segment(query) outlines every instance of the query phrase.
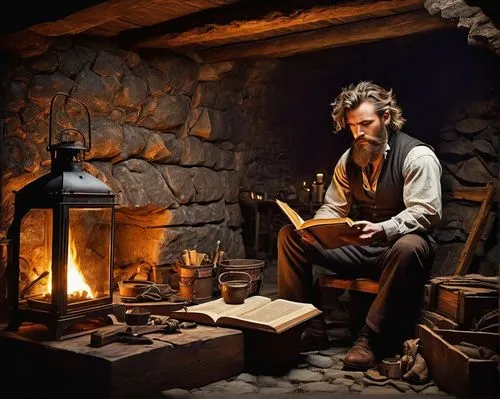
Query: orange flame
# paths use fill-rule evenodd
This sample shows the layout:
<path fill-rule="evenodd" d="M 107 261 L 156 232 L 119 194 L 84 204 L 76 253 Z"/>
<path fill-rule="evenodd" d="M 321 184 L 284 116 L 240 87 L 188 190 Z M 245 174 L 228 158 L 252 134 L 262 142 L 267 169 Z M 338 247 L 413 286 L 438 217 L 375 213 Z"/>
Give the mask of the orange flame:
<path fill-rule="evenodd" d="M 88 298 L 86 299 L 95 298 L 89 286 L 86 282 L 82 274 L 78 265 L 77 257 L 77 253 L 75 241 L 71 238 L 71 231 L 69 235 L 70 249 L 68 254 L 67 275 L 67 289 L 68 297 L 72 296 L 76 296 L 82 298 Z M 48 281 L 48 292 L 51 293 L 52 291 L 52 283 L 50 278 Z"/>
<path fill-rule="evenodd" d="M 86 282 L 81 272 L 76 259 L 77 252 L 76 249 L 76 245 L 70 234 L 69 235 L 70 246 L 70 250 L 68 255 L 67 278 L 67 288 L 68 296 L 76 293 L 80 293 L 87 292 L 86 298 L 95 298 L 89 286 Z"/>

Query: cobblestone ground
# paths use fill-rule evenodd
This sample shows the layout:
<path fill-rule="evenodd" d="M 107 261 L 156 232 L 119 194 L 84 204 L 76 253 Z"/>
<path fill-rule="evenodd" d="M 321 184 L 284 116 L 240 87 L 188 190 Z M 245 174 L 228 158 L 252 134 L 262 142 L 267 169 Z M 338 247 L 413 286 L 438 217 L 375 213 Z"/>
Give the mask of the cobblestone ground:
<path fill-rule="evenodd" d="M 256 375 L 245 373 L 192 390 L 172 389 L 161 392 L 155 398 L 167 398 L 178 399 L 187 397 L 194 398 L 203 396 L 220 397 L 233 397 L 244 393 L 246 398 L 277 397 L 297 396 L 314 398 L 329 397 L 341 397 L 355 395 L 375 395 L 381 397 L 400 395 L 407 397 L 416 396 L 423 399 L 428 399 L 433 396 L 439 397 L 450 396 L 440 390 L 432 381 L 423 385 L 411 385 L 406 382 L 389 379 L 385 381 L 377 382 L 367 378 L 363 372 L 349 371 L 343 370 L 343 359 L 349 348 L 349 330 L 344 328 L 337 328 L 327 332 L 332 346 L 327 350 L 304 353 L 302 362 L 282 376 Z M 270 263 L 266 269 L 260 295 L 267 296 L 273 299 L 277 299 L 276 264 Z"/>
<path fill-rule="evenodd" d="M 323 396 L 370 395 L 386 396 L 401 395 L 409 396 L 413 395 L 428 398 L 433 395 L 438 396 L 450 396 L 443 392 L 431 381 L 423 385 L 411 385 L 401 380 L 388 380 L 380 382 L 373 381 L 365 376 L 364 372 L 343 370 L 342 360 L 348 349 L 337 347 L 322 351 L 310 352 L 303 354 L 303 361 L 283 376 L 254 375 L 246 373 L 240 374 L 232 378 L 216 382 L 190 391 L 179 389 L 172 389 L 161 392 L 160 396 L 166 398 L 176 398 L 208 396 L 231 396 L 248 393 L 247 397 L 289 396 L 310 396 L 315 398 Z"/>

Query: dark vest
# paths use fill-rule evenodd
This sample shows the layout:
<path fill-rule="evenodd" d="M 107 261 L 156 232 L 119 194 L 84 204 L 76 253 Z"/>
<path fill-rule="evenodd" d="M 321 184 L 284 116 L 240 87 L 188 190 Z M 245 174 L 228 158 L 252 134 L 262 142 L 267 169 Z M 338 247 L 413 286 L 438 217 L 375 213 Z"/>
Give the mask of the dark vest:
<path fill-rule="evenodd" d="M 350 152 L 347 165 L 347 171 L 351 185 L 351 189 L 353 196 L 353 202 L 350 216 L 356 220 L 366 220 L 374 222 L 381 222 L 389 219 L 405 209 L 405 205 L 403 201 L 403 190 L 404 180 L 402 171 L 405 159 L 410 150 L 419 145 L 425 145 L 432 149 L 430 146 L 402 132 L 390 133 L 389 143 L 390 149 L 384 162 L 378 180 L 376 192 L 373 197 L 363 188 L 362 169 L 352 161 Z"/>

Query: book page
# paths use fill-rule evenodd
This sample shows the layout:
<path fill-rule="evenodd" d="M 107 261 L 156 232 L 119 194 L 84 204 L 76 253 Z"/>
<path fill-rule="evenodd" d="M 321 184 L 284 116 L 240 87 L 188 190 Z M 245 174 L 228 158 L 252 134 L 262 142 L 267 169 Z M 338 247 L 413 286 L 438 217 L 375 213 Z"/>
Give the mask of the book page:
<path fill-rule="evenodd" d="M 271 302 L 271 299 L 263 296 L 253 296 L 246 299 L 243 304 L 228 304 L 221 298 L 201 304 L 187 307 L 187 312 L 184 310 L 179 310 L 171 313 L 175 316 L 180 313 L 184 315 L 184 313 L 201 313 L 209 315 L 215 322 L 220 316 L 236 316 L 251 311 L 268 303 Z M 185 317 L 190 317 L 186 315 Z"/>
<path fill-rule="evenodd" d="M 288 204 L 276 199 L 275 201 L 282 210 L 288 217 L 297 230 L 298 229 L 299 229 L 304 222 L 304 220 L 300 217 L 298 213 L 291 208 Z"/>
<path fill-rule="evenodd" d="M 301 228 L 304 229 L 311 226 L 326 225 L 330 225 L 341 224 L 343 223 L 350 227 L 352 226 L 356 226 L 356 222 L 353 222 L 350 218 L 346 217 L 342 218 L 338 218 L 316 219 L 312 219 L 307 221 L 302 224 Z M 363 224 L 360 222 L 358 222 L 358 226 L 359 225 Z"/>
<path fill-rule="evenodd" d="M 282 299 L 277 299 L 264 306 L 240 315 L 240 317 L 249 320 L 254 320 L 260 322 L 273 324 L 272 323 L 277 320 L 283 318 L 289 319 L 301 314 L 305 313 L 309 310 L 315 307 L 311 304 L 290 301 Z"/>
<path fill-rule="evenodd" d="M 227 317 L 223 317 L 219 319 L 220 325 L 236 327 L 241 327 L 277 333 L 284 331 L 313 317 L 321 313 L 321 311 L 311 304 L 300 303 L 281 299 L 278 299 L 260 308 L 251 311 L 239 316 Z"/>

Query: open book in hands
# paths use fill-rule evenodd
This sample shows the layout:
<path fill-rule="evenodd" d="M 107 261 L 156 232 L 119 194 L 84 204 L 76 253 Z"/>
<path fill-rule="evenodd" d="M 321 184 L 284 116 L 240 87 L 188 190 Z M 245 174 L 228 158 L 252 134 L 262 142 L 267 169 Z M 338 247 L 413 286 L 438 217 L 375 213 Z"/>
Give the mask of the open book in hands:
<path fill-rule="evenodd" d="M 366 221 L 362 221 L 356 222 L 347 217 L 339 218 L 312 219 L 305 221 L 301 218 L 299 214 L 286 203 L 276 199 L 278 205 L 294 226 L 304 240 L 315 246 L 320 250 L 337 248 L 352 242 L 352 238 L 359 237 L 362 228 L 366 225 Z"/>
<path fill-rule="evenodd" d="M 270 298 L 261 296 L 253 296 L 246 298 L 243 304 L 226 304 L 222 298 L 196 305 L 172 312 L 171 317 L 181 320 L 195 321 L 201 324 L 215 325 L 236 328 L 245 328 L 276 333 L 281 333 L 322 313 L 313 304 L 289 301 L 282 299 L 277 299 L 273 301 Z"/>

